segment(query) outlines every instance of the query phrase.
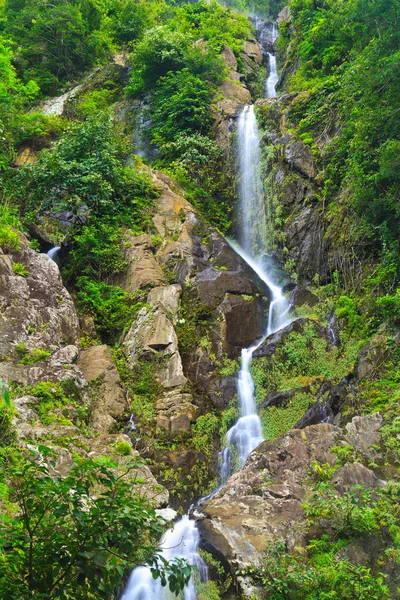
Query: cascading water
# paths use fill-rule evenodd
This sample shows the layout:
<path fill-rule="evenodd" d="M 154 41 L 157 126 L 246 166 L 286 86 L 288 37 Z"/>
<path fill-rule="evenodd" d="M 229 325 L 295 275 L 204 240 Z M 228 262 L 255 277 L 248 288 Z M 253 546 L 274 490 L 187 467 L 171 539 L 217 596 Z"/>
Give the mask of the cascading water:
<path fill-rule="evenodd" d="M 55 246 L 48 251 L 47 254 L 53 261 L 56 261 L 56 259 L 61 248 L 60 246 Z"/>
<path fill-rule="evenodd" d="M 237 422 L 227 433 L 227 444 L 222 456 L 220 471 L 220 484 L 216 490 L 200 500 L 198 504 L 212 498 L 219 490 L 232 472 L 232 448 L 237 451 L 239 466 L 243 465 L 251 451 L 257 447 L 263 440 L 261 421 L 257 413 L 254 391 L 254 384 L 250 369 L 253 354 L 266 337 L 280 329 L 291 321 L 288 317 L 289 305 L 279 286 L 275 284 L 265 267 L 263 260 L 266 250 L 267 224 L 261 170 L 260 138 L 256 118 L 254 105 L 244 107 L 240 116 L 238 127 L 240 184 L 239 189 L 241 211 L 240 246 L 230 243 L 235 250 L 257 274 L 269 289 L 271 293 L 268 321 L 265 337 L 249 348 L 242 350 L 238 387 L 241 415 Z M 187 563 L 197 567 L 202 581 L 206 581 L 208 576 L 207 567 L 198 552 L 200 537 L 196 524 L 187 514 L 169 530 L 165 534 L 161 540 L 162 556 L 169 561 L 175 558 L 185 559 Z M 168 595 L 158 580 L 153 579 L 149 568 L 144 566 L 134 569 L 120 600 L 161 600 Z M 183 592 L 183 600 L 197 600 L 193 576 Z M 267 83 L 268 96 L 275 96 L 276 80 L 270 89 Z M 276 27 L 272 33 L 276 38 Z"/>
<path fill-rule="evenodd" d="M 199 554 L 198 549 L 200 538 L 195 522 L 185 515 L 179 522 L 175 524 L 174 528 L 167 531 L 161 540 L 162 555 L 167 561 L 171 561 L 176 558 L 184 559 L 189 564 L 197 567 L 201 580 L 206 581 L 208 576 L 208 572 L 206 564 Z M 159 600 L 164 597 L 168 597 L 168 590 L 162 587 L 159 579 L 154 580 L 149 567 L 143 566 L 135 569 L 132 573 L 120 600 Z M 185 588 L 183 595 L 183 600 L 196 600 L 196 594 L 194 581 L 192 577 L 189 583 Z"/>
<path fill-rule="evenodd" d="M 247 349 L 242 350 L 241 367 L 238 386 L 241 416 L 234 426 L 229 430 L 226 437 L 227 445 L 222 454 L 220 478 L 222 485 L 232 472 L 232 447 L 236 450 L 239 466 L 243 465 L 251 451 L 263 441 L 262 425 L 257 412 L 254 394 L 254 385 L 250 369 L 253 354 L 265 338 L 290 323 L 289 310 L 290 306 L 281 289 L 271 278 L 262 261 L 267 242 L 267 225 L 264 196 L 261 173 L 261 164 L 260 139 L 254 105 L 244 107 L 239 119 L 238 134 L 238 146 L 240 177 L 239 189 L 241 216 L 241 230 L 240 234 L 241 248 L 231 244 L 236 251 L 257 274 L 269 289 L 271 295 L 266 335 L 259 343 Z M 270 75 L 267 82 L 267 93 L 270 98 L 276 96 L 275 87 L 278 80 L 275 55 L 270 54 Z M 272 34 L 274 42 L 278 34 L 275 25 Z"/>
<path fill-rule="evenodd" d="M 277 65 L 276 56 L 272 52 L 268 52 L 269 64 L 269 75 L 267 79 L 266 86 L 266 91 L 267 97 L 276 97 L 276 85 L 278 82 L 279 78 L 277 70 Z M 277 26 L 273 23 L 272 34 L 272 42 L 274 43 L 278 36 Z"/>

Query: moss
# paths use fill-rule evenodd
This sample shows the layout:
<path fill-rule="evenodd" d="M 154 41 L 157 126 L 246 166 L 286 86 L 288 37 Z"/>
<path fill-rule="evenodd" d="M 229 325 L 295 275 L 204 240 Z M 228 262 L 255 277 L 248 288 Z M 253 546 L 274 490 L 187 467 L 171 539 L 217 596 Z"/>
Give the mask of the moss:
<path fill-rule="evenodd" d="M 293 396 L 287 405 L 283 406 L 272 406 L 262 410 L 260 416 L 263 428 L 263 432 L 265 439 L 270 439 L 278 437 L 293 427 L 300 419 L 306 411 L 315 401 L 313 394 L 309 393 L 298 393 Z"/>
<path fill-rule="evenodd" d="M 23 354 L 20 361 L 19 365 L 29 365 L 46 359 L 51 356 L 51 351 L 44 349 L 34 348 L 30 353 L 26 350 L 25 354 Z M 20 345 L 20 351 L 22 352 L 22 345 Z"/>
<path fill-rule="evenodd" d="M 254 359 L 251 368 L 256 387 L 256 394 L 257 402 L 261 403 L 267 394 L 272 391 L 283 391 L 312 384 L 323 379 L 327 379 L 337 381 L 353 370 L 360 348 L 363 342 L 359 340 L 350 339 L 340 349 L 335 347 L 328 351 L 326 340 L 318 335 L 312 323 L 307 323 L 302 332 L 293 332 L 286 337 L 278 347 L 275 353 L 270 357 Z"/>

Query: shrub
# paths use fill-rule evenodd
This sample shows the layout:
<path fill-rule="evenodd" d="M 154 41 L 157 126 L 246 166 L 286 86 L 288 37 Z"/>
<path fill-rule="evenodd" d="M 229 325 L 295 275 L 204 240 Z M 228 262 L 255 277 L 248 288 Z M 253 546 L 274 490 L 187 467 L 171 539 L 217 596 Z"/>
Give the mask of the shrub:
<path fill-rule="evenodd" d="M 20 250 L 21 246 L 21 242 L 18 233 L 6 225 L 0 225 L 0 246 L 6 254 L 7 253 L 16 252 Z"/>
<path fill-rule="evenodd" d="M 19 276 L 26 277 L 31 273 L 28 271 L 23 263 L 13 263 L 13 270 L 14 274 Z"/>
<path fill-rule="evenodd" d="M 136 314 L 145 304 L 137 300 L 135 296 L 126 292 L 119 287 L 110 285 L 106 283 L 93 281 L 86 277 L 80 277 L 76 283 L 78 303 L 80 310 L 89 314 L 93 317 L 97 330 L 108 339 L 114 339 L 122 329 L 130 324 Z"/>

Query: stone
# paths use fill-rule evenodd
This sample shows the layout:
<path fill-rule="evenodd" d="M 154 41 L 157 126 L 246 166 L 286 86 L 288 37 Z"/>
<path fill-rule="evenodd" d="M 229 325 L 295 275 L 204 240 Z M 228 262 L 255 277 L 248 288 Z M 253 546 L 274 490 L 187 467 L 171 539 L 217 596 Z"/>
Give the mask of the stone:
<path fill-rule="evenodd" d="M 312 307 L 319 303 L 319 298 L 309 290 L 300 286 L 296 286 L 292 292 L 290 298 L 290 303 L 294 308 L 299 307 L 306 305 Z"/>
<path fill-rule="evenodd" d="M 220 328 L 223 335 L 225 350 L 229 358 L 235 358 L 240 356 L 242 349 L 250 346 L 255 342 L 262 339 L 265 333 L 265 313 L 260 303 L 254 297 L 244 298 L 241 296 L 228 294 L 217 309 L 217 314 L 222 316 L 223 322 Z"/>
<path fill-rule="evenodd" d="M 115 425 L 117 421 L 124 417 L 129 409 L 129 405 L 115 364 L 108 346 L 94 346 L 82 351 L 79 357 L 77 365 L 82 372 L 89 383 L 94 382 L 98 380 L 99 384 L 91 407 L 90 416 L 92 427 L 96 430 L 102 432 L 107 432 Z"/>
<path fill-rule="evenodd" d="M 13 166 L 17 167 L 21 167 L 35 162 L 37 158 L 37 152 L 31 147 L 25 147 L 19 151 L 16 157 L 13 162 Z"/>
<path fill-rule="evenodd" d="M 383 424 L 382 416 L 378 412 L 364 416 L 355 416 L 350 423 L 347 423 L 346 428 L 348 434 L 347 438 L 350 444 L 357 450 L 363 454 L 370 457 L 376 457 L 376 450 L 371 447 L 375 446 L 379 447 L 381 442 L 381 437 L 379 431 Z"/>
<path fill-rule="evenodd" d="M 35 349 L 42 349 L 54 352 L 66 345 L 72 345 L 79 346 L 80 333 L 78 320 L 72 299 L 62 283 L 58 267 L 47 255 L 38 253 L 30 249 L 26 237 L 21 237 L 21 250 L 8 256 L 0 254 L 0 305 L 1 309 L 0 324 L 0 355 L 14 358 L 16 363 L 20 361 L 16 350 L 16 344 L 24 344 L 28 353 Z M 28 272 L 26 277 L 15 275 L 12 270 L 12 263 L 22 263 Z"/>
<path fill-rule="evenodd" d="M 279 13 L 277 17 L 276 21 L 278 25 L 284 22 L 285 21 L 290 21 L 291 19 L 290 11 L 289 6 L 285 6 Z"/>
<path fill-rule="evenodd" d="M 279 539 L 284 539 L 289 550 L 306 545 L 302 524 L 305 519 L 302 506 L 305 493 L 303 483 L 307 477 L 312 462 L 316 460 L 322 464 L 327 463 L 333 465 L 337 458 L 330 452 L 330 448 L 336 445 L 343 436 L 340 429 L 328 424 L 320 424 L 301 430 L 292 430 L 277 439 L 265 441 L 253 451 L 242 469 L 233 475 L 217 495 L 202 506 L 204 517 L 198 522 L 198 526 L 206 541 L 205 546 L 228 562 L 232 574 L 240 569 L 256 565 L 261 559 L 267 543 Z"/>
<path fill-rule="evenodd" d="M 133 294 L 139 290 L 147 287 L 160 285 L 164 281 L 164 276 L 161 268 L 154 256 L 150 237 L 146 234 L 139 236 L 134 236 L 126 234 L 124 238 L 123 250 L 125 259 L 128 263 L 127 270 L 115 277 L 115 284 L 119 286 L 126 291 Z"/>
<path fill-rule="evenodd" d="M 317 213 L 312 206 L 305 205 L 299 212 L 292 215 L 287 224 L 287 240 L 286 244 L 289 251 L 289 255 L 295 262 L 298 274 L 301 278 L 311 281 L 317 273 L 324 279 L 327 273 L 327 262 L 326 245 L 322 228 L 322 224 Z"/>
<path fill-rule="evenodd" d="M 69 345 L 62 348 L 56 352 L 51 356 L 51 360 L 54 365 L 56 363 L 60 365 L 69 364 L 73 364 L 77 359 L 79 354 L 79 350 L 77 346 L 73 345 Z"/>
<path fill-rule="evenodd" d="M 376 475 L 369 469 L 360 463 L 354 462 L 356 463 L 348 463 L 341 467 L 335 474 L 331 481 L 332 484 L 336 486 L 337 491 L 341 494 L 351 490 L 355 486 L 364 486 L 370 489 L 382 488 L 386 486 L 386 482 L 376 477 Z"/>
<path fill-rule="evenodd" d="M 300 420 L 296 423 L 295 427 L 300 429 L 305 427 L 323 422 L 335 423 L 340 414 L 341 406 L 354 394 L 353 377 L 350 373 L 348 376 L 344 377 L 340 383 L 332 387 L 331 382 L 327 381 L 322 384 L 316 396 L 317 400 L 306 412 Z"/>

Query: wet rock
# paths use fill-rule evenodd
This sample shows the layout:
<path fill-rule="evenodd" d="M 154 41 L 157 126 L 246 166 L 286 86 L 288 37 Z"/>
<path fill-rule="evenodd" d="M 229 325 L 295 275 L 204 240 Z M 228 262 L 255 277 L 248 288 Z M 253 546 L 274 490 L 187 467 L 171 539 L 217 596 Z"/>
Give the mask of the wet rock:
<path fill-rule="evenodd" d="M 257 340 L 263 337 L 265 329 L 265 314 L 263 309 L 259 302 L 253 297 L 247 298 L 243 298 L 242 296 L 228 295 L 218 308 L 217 315 L 221 315 L 223 319 L 222 327 L 224 331 L 225 350 L 229 358 L 235 358 L 240 356 L 241 350 L 250 346 Z"/>
<path fill-rule="evenodd" d="M 293 333 L 302 334 L 306 325 L 311 325 L 314 329 L 315 333 L 320 337 L 326 337 L 326 329 L 311 319 L 303 318 L 299 318 L 277 332 L 267 337 L 263 343 L 256 349 L 253 355 L 254 358 L 259 358 L 271 356 L 275 353 L 279 345 L 283 344 L 287 337 Z"/>
<path fill-rule="evenodd" d="M 306 412 L 294 427 L 299 429 L 323 422 L 334 423 L 339 415 L 341 407 L 354 392 L 353 385 L 353 376 L 350 375 L 343 378 L 339 384 L 332 386 L 331 382 L 327 381 L 323 383 L 317 395 L 317 400 Z"/>
<path fill-rule="evenodd" d="M 92 426 L 96 431 L 107 432 L 125 415 L 129 407 L 123 387 L 115 364 L 108 346 L 94 346 L 82 351 L 78 360 L 78 366 L 89 383 L 96 384 L 96 391 L 91 409 L 91 413 L 90 418 Z"/>
<path fill-rule="evenodd" d="M 309 290 L 300 286 L 296 286 L 296 287 L 291 294 L 290 299 L 290 303 L 294 308 L 303 306 L 304 305 L 308 305 L 312 307 L 319 303 L 319 298 Z"/>

